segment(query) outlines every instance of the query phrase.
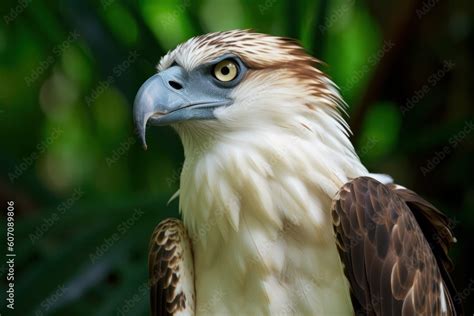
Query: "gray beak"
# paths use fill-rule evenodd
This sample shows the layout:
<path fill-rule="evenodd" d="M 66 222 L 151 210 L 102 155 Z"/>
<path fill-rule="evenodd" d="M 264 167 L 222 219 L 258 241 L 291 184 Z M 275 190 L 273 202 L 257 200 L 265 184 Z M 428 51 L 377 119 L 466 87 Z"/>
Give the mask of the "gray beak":
<path fill-rule="evenodd" d="M 140 88 L 136 96 L 134 103 L 134 119 L 136 127 L 144 147 L 146 150 L 146 129 L 147 125 L 167 125 L 193 119 L 215 119 L 213 112 L 216 107 L 230 104 L 230 100 L 220 93 L 215 93 L 209 82 L 199 74 L 189 74 L 184 69 L 179 66 L 173 66 L 149 78 Z"/>

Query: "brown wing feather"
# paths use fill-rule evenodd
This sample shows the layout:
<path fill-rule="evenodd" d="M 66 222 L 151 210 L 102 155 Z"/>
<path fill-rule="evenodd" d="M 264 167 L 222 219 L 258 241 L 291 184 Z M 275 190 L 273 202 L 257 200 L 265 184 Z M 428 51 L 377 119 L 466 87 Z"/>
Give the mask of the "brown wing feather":
<path fill-rule="evenodd" d="M 463 310 L 460 299 L 456 299 L 456 290 L 453 282 L 448 272 L 453 270 L 453 264 L 448 255 L 449 248 L 457 241 L 453 235 L 452 229 L 456 223 L 447 217 L 430 203 L 419 196 L 414 192 L 405 188 L 391 184 L 388 186 L 409 206 L 421 228 L 429 244 L 438 263 L 440 272 L 451 296 L 455 298 L 453 302 L 454 307 L 458 314 L 463 314 Z"/>
<path fill-rule="evenodd" d="M 150 241 L 148 262 L 150 282 L 150 299 L 152 316 L 163 315 L 175 315 L 180 312 L 194 310 L 194 285 L 192 256 L 190 243 L 183 225 L 181 221 L 169 218 L 163 221 L 156 227 Z"/>
<path fill-rule="evenodd" d="M 392 190 L 407 204 L 419 223 L 431 247 L 435 254 L 435 257 L 440 259 L 440 263 L 449 271 L 451 271 L 453 267 L 452 262 L 448 256 L 448 250 L 456 241 L 451 230 L 454 225 L 454 222 L 450 221 L 446 216 L 430 203 L 425 200 L 412 191 L 402 187 L 392 184 L 387 186 Z"/>
<path fill-rule="evenodd" d="M 343 263 L 346 276 L 350 282 L 352 299 L 356 313 L 362 315 L 456 315 L 461 312 L 453 305 L 454 288 L 446 270 L 448 263 L 447 250 L 453 239 L 446 217 L 428 203 L 409 190 L 399 190 L 394 186 L 388 186 L 368 177 L 360 177 L 344 185 L 337 195 L 332 208 L 333 221 L 340 256 Z M 435 256 L 438 252 L 442 255 L 438 262 Z M 446 294 L 441 299 L 441 290 Z"/>

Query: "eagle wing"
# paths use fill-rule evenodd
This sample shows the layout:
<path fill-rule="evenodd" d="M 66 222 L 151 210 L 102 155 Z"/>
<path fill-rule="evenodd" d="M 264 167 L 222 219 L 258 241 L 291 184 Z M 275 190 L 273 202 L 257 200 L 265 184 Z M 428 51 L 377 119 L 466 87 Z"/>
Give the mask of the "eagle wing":
<path fill-rule="evenodd" d="M 451 265 L 447 252 L 450 245 L 455 241 L 448 219 L 432 205 L 411 191 L 395 185 L 385 185 L 370 177 L 360 177 L 349 182 L 341 188 L 333 202 L 332 209 L 333 224 L 340 256 L 344 266 L 344 272 L 350 283 L 352 301 L 357 315 L 456 315 L 462 313 L 460 303 L 455 298 L 455 289 L 447 271 Z"/>
<path fill-rule="evenodd" d="M 163 221 L 156 227 L 150 241 L 148 262 L 150 282 L 150 296 L 152 316 L 163 315 L 190 315 L 194 314 L 195 302 L 193 261 L 191 243 L 183 224 L 180 220 L 171 218 Z"/>

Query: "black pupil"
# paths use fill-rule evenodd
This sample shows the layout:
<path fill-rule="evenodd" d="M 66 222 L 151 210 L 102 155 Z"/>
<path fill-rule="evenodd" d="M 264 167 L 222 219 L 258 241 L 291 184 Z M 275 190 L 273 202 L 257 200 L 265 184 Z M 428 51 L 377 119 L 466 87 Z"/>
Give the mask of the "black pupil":
<path fill-rule="evenodd" d="M 230 71 L 231 70 L 227 67 L 229 66 L 225 66 L 221 68 L 221 73 L 224 75 L 228 75 Z"/>

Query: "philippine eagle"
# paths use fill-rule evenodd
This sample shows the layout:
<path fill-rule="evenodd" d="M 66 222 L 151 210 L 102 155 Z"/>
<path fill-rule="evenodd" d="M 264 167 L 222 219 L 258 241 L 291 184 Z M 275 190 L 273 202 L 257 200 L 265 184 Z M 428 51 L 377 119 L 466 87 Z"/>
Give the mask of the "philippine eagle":
<path fill-rule="evenodd" d="M 166 219 L 157 226 L 150 241 L 149 260 L 152 315 L 276 315 L 281 314 L 312 315 L 456 315 L 459 311 L 453 284 L 447 272 L 452 266 L 447 253 L 454 240 L 448 219 L 431 204 L 408 189 L 391 183 L 391 177 L 369 173 L 360 161 L 349 139 L 349 127 L 342 117 L 345 105 L 335 85 L 316 65 L 318 61 L 306 53 L 295 40 L 241 30 L 207 34 L 192 38 L 166 54 L 159 63 L 158 72 L 146 81 L 137 93 L 134 105 L 134 119 L 144 145 L 146 125 L 171 125 L 180 136 L 184 149 L 185 159 L 180 178 L 179 203 L 183 219 Z"/>

